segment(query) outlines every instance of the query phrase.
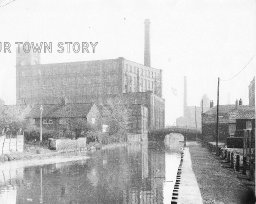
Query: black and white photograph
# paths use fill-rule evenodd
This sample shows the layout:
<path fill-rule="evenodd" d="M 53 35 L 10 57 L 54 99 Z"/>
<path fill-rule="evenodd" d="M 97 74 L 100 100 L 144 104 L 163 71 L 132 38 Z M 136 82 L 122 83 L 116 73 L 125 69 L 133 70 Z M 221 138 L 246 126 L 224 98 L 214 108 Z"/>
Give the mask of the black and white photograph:
<path fill-rule="evenodd" d="M 255 86 L 256 64 L 256 0 L 74 0 L 0 0 L 0 204 L 256 204 L 255 181 Z"/>

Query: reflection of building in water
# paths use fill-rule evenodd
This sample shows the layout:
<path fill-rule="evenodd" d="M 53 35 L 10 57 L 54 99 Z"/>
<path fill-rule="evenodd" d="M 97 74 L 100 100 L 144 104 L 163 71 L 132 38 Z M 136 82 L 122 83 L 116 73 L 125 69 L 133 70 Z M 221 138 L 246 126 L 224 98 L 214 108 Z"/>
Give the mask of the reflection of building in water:
<path fill-rule="evenodd" d="M 0 203 L 16 204 L 17 190 L 17 186 L 20 186 L 23 181 L 23 168 L 19 168 L 21 169 L 8 169 L 2 170 L 2 172 L 0 174 Z"/>
<path fill-rule="evenodd" d="M 177 171 L 180 161 L 180 154 L 172 153 L 166 153 L 165 156 L 165 181 L 163 184 L 163 203 L 171 203 L 172 199 L 172 195 L 171 193 L 173 190 L 176 178 L 176 175 Z"/>
<path fill-rule="evenodd" d="M 129 169 L 133 170 L 131 180 L 131 184 L 130 188 L 123 191 L 123 203 L 135 204 L 139 203 L 143 203 L 147 204 L 152 203 L 162 203 L 163 199 L 163 183 L 165 179 L 165 152 L 157 149 L 151 149 L 148 152 L 148 146 L 143 146 L 142 144 L 141 150 L 141 154 L 136 157 L 134 161 L 128 162 L 131 166 Z M 136 168 L 133 167 L 136 166 Z"/>
<path fill-rule="evenodd" d="M 12 186 L 8 187 L 1 188 L 0 195 L 0 203 L 5 204 L 3 203 L 8 204 L 16 204 L 16 201 L 17 191 L 16 187 Z"/>
<path fill-rule="evenodd" d="M 2 172 L 0 174 L 0 188 L 4 187 L 8 185 L 10 186 L 14 186 L 18 185 L 22 182 L 23 176 L 23 168 L 18 168 L 20 169 L 6 169 L 2 170 Z"/>

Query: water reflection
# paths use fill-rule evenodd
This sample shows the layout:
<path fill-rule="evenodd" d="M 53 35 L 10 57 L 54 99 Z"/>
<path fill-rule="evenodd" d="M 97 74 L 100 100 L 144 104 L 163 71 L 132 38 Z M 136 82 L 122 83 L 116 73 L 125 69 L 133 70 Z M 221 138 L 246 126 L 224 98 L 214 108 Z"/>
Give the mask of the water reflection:
<path fill-rule="evenodd" d="M 112 204 L 117 203 L 143 203 L 170 203 L 171 199 L 172 191 L 179 162 L 179 154 L 166 150 L 164 144 L 150 143 L 151 144 L 144 143 L 142 144 L 135 144 L 120 148 L 98 151 L 90 154 L 90 159 L 83 161 L 61 163 L 41 166 L 23 168 L 12 171 L 3 172 L 3 177 L 0 176 L 0 203 L 16 203 L 20 204 L 27 203 L 67 203 L 71 204 L 94 203 L 108 203 Z"/>

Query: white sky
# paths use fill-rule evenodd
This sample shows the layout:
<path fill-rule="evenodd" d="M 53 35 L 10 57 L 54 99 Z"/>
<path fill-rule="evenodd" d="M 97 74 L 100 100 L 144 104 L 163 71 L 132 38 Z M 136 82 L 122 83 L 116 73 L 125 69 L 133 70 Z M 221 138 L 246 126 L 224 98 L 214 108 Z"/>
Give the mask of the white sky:
<path fill-rule="evenodd" d="M 95 54 L 61 54 L 53 53 L 42 56 L 42 63 L 114 58 L 121 57 L 143 64 L 144 38 L 144 19 L 148 17 L 151 21 L 151 63 L 152 67 L 163 69 L 163 94 L 166 101 L 166 124 L 173 124 L 176 118 L 182 115 L 183 109 L 183 76 L 187 75 L 188 85 L 188 105 L 200 105 L 201 96 L 205 93 L 216 102 L 216 89 L 218 76 L 224 79 L 230 78 L 240 70 L 256 54 L 256 0 L 191 0 L 187 1 L 177 0 L 160 0 L 156 1 L 136 0 L 125 1 L 119 0 L 79 0 L 73 1 L 69 0 L 17 0 L 4 7 L 0 7 L 0 42 L 11 41 L 13 48 L 16 41 L 45 41 L 49 42 L 70 41 L 86 41 L 99 42 Z M 229 101 L 233 104 L 236 98 L 242 98 L 246 105 L 248 101 L 248 85 L 255 74 L 256 56 L 245 70 L 232 80 L 227 82 L 221 82 L 220 95 L 220 103 L 225 104 Z M 5 54 L 0 52 L 0 98 L 4 99 L 7 104 L 15 104 L 15 53 Z M 177 89 L 177 96 L 172 92 Z"/>

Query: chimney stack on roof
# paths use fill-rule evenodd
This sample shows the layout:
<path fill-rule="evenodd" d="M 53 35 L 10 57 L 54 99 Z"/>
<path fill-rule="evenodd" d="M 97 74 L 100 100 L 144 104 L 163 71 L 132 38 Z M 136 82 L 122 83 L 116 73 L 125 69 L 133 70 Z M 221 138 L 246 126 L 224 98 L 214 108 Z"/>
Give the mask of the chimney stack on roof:
<path fill-rule="evenodd" d="M 151 66 L 150 53 L 150 21 L 149 19 L 145 19 L 145 23 L 144 21 L 145 27 L 144 29 L 145 35 L 144 41 L 145 39 L 144 44 L 144 65 L 149 67 Z"/>
<path fill-rule="evenodd" d="M 214 103 L 212 99 L 210 102 L 210 107 L 211 109 L 214 105 Z"/>
<path fill-rule="evenodd" d="M 236 108 L 237 108 L 239 104 L 238 103 L 238 99 L 236 99 L 235 104 Z"/>
<path fill-rule="evenodd" d="M 241 97 L 239 101 L 239 106 L 243 105 Z"/>

